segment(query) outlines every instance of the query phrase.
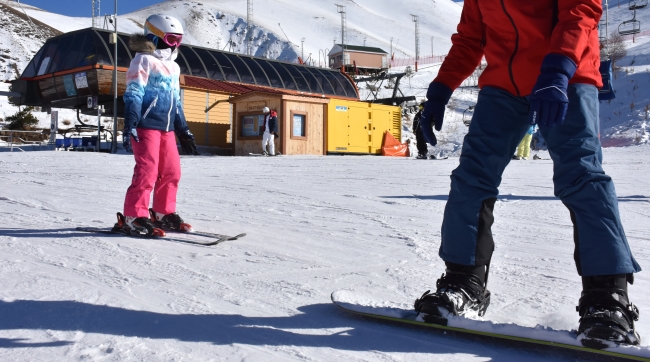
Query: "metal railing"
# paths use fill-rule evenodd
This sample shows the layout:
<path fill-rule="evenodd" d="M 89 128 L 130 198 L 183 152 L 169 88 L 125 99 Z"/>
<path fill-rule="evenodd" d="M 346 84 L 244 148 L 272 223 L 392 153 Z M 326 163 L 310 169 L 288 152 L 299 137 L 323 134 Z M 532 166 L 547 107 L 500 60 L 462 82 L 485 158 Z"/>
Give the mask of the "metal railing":
<path fill-rule="evenodd" d="M 31 141 L 25 140 L 21 137 L 18 136 L 21 134 L 39 134 L 44 135 L 43 131 L 30 131 L 8 130 L 0 130 L 0 141 L 6 142 L 8 148 L 9 146 L 12 153 L 14 148 L 16 148 L 22 152 L 26 152 L 17 145 L 43 145 L 48 144 L 44 141 Z M 19 135 L 13 135 L 17 133 Z M 8 135 L 5 134 L 8 133 Z"/>

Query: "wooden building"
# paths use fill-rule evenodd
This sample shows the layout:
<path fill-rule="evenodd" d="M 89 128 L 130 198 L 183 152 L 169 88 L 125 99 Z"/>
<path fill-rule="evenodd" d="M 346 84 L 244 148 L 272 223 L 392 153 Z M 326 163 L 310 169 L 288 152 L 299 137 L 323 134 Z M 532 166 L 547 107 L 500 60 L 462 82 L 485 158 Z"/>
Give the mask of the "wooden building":
<path fill-rule="evenodd" d="M 389 65 L 388 53 L 379 48 L 360 46 L 336 44 L 329 53 L 329 68 L 339 70 L 351 74 L 375 74 L 387 69 Z"/>
<path fill-rule="evenodd" d="M 233 140 L 233 154 L 239 156 L 262 152 L 262 139 L 264 120 L 262 109 L 266 107 L 277 112 L 279 136 L 275 141 L 275 149 L 285 155 L 309 154 L 314 155 L 325 155 L 327 151 L 325 127 L 327 116 L 327 105 L 330 100 L 324 97 L 310 97 L 293 95 L 279 90 L 253 92 L 241 95 L 230 100 L 234 107 L 233 130 L 235 134 Z"/>

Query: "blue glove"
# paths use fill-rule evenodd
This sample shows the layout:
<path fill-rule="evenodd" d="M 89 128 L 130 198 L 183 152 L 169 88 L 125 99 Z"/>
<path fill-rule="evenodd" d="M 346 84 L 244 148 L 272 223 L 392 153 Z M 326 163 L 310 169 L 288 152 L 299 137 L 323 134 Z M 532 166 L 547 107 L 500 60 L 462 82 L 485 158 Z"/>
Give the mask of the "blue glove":
<path fill-rule="evenodd" d="M 428 143 L 434 146 L 436 145 L 437 141 L 432 129 L 432 124 L 435 124 L 436 131 L 440 131 L 443 124 L 443 120 L 446 106 L 453 92 L 450 88 L 443 84 L 438 82 L 432 82 L 429 86 L 427 93 L 427 101 L 425 102 L 420 121 L 420 126 L 422 129 L 423 136 Z"/>
<path fill-rule="evenodd" d="M 530 98 L 529 122 L 532 124 L 537 124 L 545 126 L 552 126 L 563 123 L 568 107 L 568 96 L 567 91 L 568 83 L 575 73 L 577 66 L 571 59 L 565 56 L 557 54 L 547 54 L 544 59 L 541 68 L 541 72 L 531 93 Z"/>
<path fill-rule="evenodd" d="M 123 133 L 123 145 L 125 149 L 128 153 L 133 153 L 133 150 L 131 144 L 131 137 L 136 141 L 134 142 L 139 142 L 139 139 L 137 134 L 137 130 L 134 128 L 130 129 L 125 129 Z"/>
<path fill-rule="evenodd" d="M 189 129 L 182 130 L 176 131 L 176 134 L 179 139 L 181 146 L 181 148 L 185 154 L 190 155 L 200 155 L 197 149 L 196 142 L 195 144 L 194 136 Z"/>

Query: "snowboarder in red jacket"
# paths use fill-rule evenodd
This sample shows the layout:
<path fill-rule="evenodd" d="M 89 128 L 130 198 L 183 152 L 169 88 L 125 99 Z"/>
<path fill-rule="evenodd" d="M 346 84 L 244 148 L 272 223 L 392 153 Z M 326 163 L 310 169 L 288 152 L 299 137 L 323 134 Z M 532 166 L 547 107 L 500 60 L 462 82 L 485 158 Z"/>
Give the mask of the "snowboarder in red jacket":
<path fill-rule="evenodd" d="M 479 79 L 480 92 L 471 124 L 463 145 L 460 164 L 451 174 L 451 189 L 444 213 L 439 254 L 446 264 L 446 272 L 436 283 L 437 289 L 433 294 L 428 292 L 415 301 L 415 309 L 428 321 L 435 321 L 448 315 L 462 315 L 471 312 L 483 315 L 491 301 L 487 283 L 494 243 L 491 227 L 494 221 L 493 211 L 502 175 L 521 139 L 532 124 L 538 124 L 554 163 L 554 192 L 568 209 L 574 229 L 575 252 L 574 257 L 583 288 L 578 307 L 580 319 L 578 334 L 584 345 L 600 347 L 604 341 L 638 345 L 640 340 L 633 323 L 638 319 L 638 310 L 628 299 L 627 284 L 633 284 L 633 274 L 642 270 L 633 257 L 621 224 L 613 181 L 602 169 L 602 152 L 598 132 L 598 88 L 602 86 L 599 53 L 598 26 L 602 11 L 601 0 L 465 0 L 460 22 L 452 39 L 452 47 L 427 93 L 427 101 L 421 119 L 422 128 L 427 142 L 434 143 L 432 125 L 439 131 L 443 125 L 444 111 L 454 89 L 474 71 L 484 56 L 488 65 Z"/>

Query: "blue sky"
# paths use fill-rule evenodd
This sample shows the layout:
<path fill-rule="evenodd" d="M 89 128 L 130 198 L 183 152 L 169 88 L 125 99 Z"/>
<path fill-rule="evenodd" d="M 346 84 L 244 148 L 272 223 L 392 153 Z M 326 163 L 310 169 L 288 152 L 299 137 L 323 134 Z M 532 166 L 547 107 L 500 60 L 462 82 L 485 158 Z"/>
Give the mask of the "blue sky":
<path fill-rule="evenodd" d="M 69 16 L 82 17 L 91 17 L 91 0 L 20 0 L 21 3 L 32 5 L 50 12 Z M 121 14 L 129 13 L 153 4 L 163 2 L 163 0 L 118 0 L 118 13 Z M 101 15 L 114 13 L 114 0 L 101 0 Z"/>

